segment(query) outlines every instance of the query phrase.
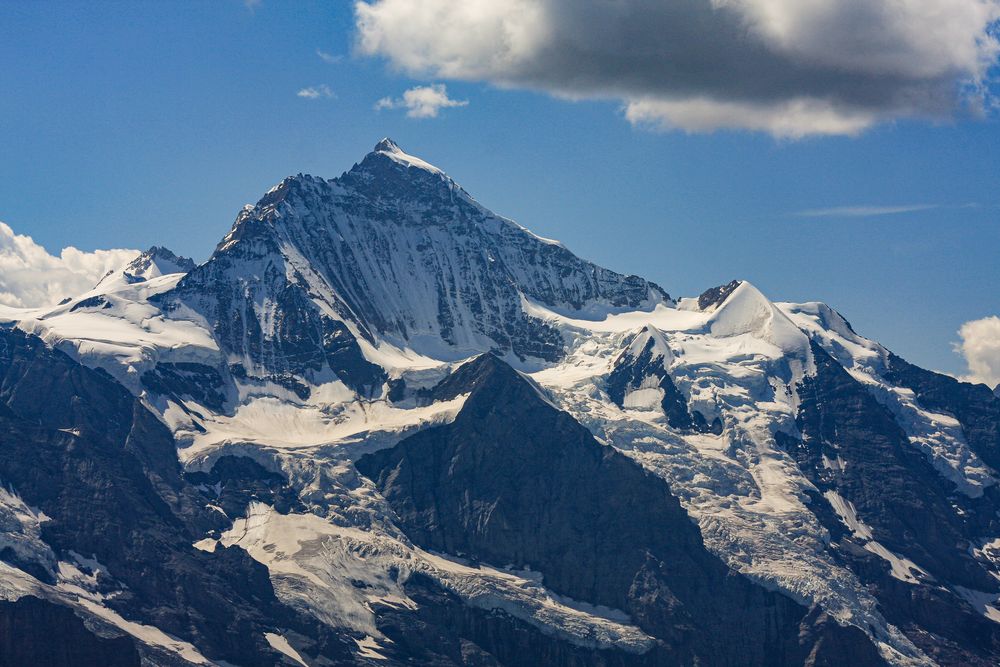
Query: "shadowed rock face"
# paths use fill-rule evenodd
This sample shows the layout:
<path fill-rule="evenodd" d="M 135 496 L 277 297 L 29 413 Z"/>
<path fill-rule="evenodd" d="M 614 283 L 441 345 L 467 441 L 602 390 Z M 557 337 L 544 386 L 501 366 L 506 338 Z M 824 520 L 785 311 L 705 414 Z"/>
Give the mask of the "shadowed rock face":
<path fill-rule="evenodd" d="M 729 296 L 734 291 L 742 284 L 742 280 L 734 280 L 726 284 L 708 289 L 701 294 L 698 298 L 698 306 L 703 311 L 722 304 Z"/>
<path fill-rule="evenodd" d="M 443 589 L 431 578 L 417 573 L 406 582 L 406 594 L 419 606 L 413 611 L 385 605 L 376 608 L 378 627 L 392 642 L 389 655 L 411 664 L 452 666 L 531 667 L 538 665 L 549 667 L 656 667 L 663 664 L 661 651 L 655 650 L 639 655 L 618 650 L 586 648 L 555 639 L 497 609 L 488 611 L 466 605 L 456 596 Z"/>
<path fill-rule="evenodd" d="M 685 397 L 677 388 L 665 366 L 664 359 L 654 353 L 655 341 L 651 335 L 646 344 L 637 356 L 622 354 L 617 360 L 614 368 L 607 378 L 606 387 L 609 397 L 618 407 L 624 407 L 626 394 L 631 390 L 637 389 L 651 378 L 655 379 L 656 385 L 664 393 L 660 405 L 669 425 L 673 428 L 681 430 L 695 430 L 701 432 L 721 433 L 723 428 L 721 421 L 717 416 L 710 425 L 699 411 L 691 412 Z M 647 334 L 645 329 L 640 335 Z"/>
<path fill-rule="evenodd" d="M 104 667 L 140 667 L 140 657 L 132 639 L 123 637 L 111 638 L 99 637 L 87 629 L 82 620 L 67 608 L 29 595 L 12 602 L 0 601 L 0 665 L 15 667 L 78 667 L 88 665 Z"/>
<path fill-rule="evenodd" d="M 802 435 L 801 441 L 777 434 L 784 448 L 796 458 L 800 468 L 821 492 L 832 492 L 849 503 L 872 536 L 859 535 L 847 527 L 828 498 L 817 494 L 812 498 L 816 513 L 832 535 L 834 555 L 848 564 L 875 593 L 887 619 L 902 629 L 925 652 L 946 664 L 990 665 L 1000 645 L 1000 627 L 983 617 L 941 582 L 982 591 L 997 591 L 996 581 L 968 553 L 978 535 L 995 534 L 997 510 L 994 488 L 976 500 L 955 492 L 952 484 L 943 479 L 909 441 L 888 410 L 815 343 L 816 375 L 805 379 L 799 391 L 801 405 L 797 423 Z M 888 562 L 871 551 L 873 542 L 914 563 L 925 572 L 894 577 Z M 937 394 L 936 409 L 946 403 L 971 410 L 969 403 L 960 403 L 963 392 Z M 948 390 L 960 389 L 954 380 Z M 984 406 L 970 400 L 977 410 Z M 837 460 L 835 467 L 823 462 Z M 893 366 L 901 366 L 897 357 Z"/>
<path fill-rule="evenodd" d="M 71 561 L 70 551 L 96 558 L 107 571 L 98 578 L 107 591 L 117 592 L 107 603 L 125 618 L 152 625 L 194 644 L 207 656 L 243 665 L 274 665 L 274 654 L 262 635 L 276 627 L 297 629 L 316 640 L 315 651 L 334 659 L 350 656 L 346 649 L 326 631 L 281 604 L 274 595 L 266 569 L 237 547 L 221 548 L 210 554 L 194 548 L 191 543 L 220 523 L 218 517 L 204 508 L 204 499 L 182 479 L 171 434 L 136 398 L 103 374 L 81 366 L 62 353 L 48 348 L 37 338 L 16 331 L 0 330 L 0 482 L 48 517 L 41 525 L 41 538 L 62 559 Z M 72 636 L 52 636 L 55 645 Z"/>
<path fill-rule="evenodd" d="M 954 378 L 922 369 L 907 362 L 894 354 L 890 354 L 887 378 L 899 385 L 913 390 L 919 403 L 926 408 L 954 416 L 960 423 L 967 442 L 982 459 L 996 470 L 1000 470 L 1000 394 L 990 391 L 986 385 L 961 382 Z"/>
<path fill-rule="evenodd" d="M 811 630 L 824 638 L 800 639 L 800 628 L 810 627 L 806 609 L 779 594 L 771 593 L 734 574 L 704 548 L 698 530 L 664 482 L 612 448 L 602 446 L 570 416 L 550 406 L 530 383 L 495 357 L 485 355 L 462 367 L 444 383 L 448 392 L 471 393 L 455 422 L 412 435 L 395 447 L 365 456 L 356 464 L 361 472 L 374 480 L 411 538 L 425 548 L 489 562 L 540 571 L 551 590 L 575 599 L 625 610 L 641 628 L 660 639 L 657 656 L 659 664 L 757 665 L 802 664 L 814 648 L 818 657 L 854 655 L 861 664 L 880 664 L 876 651 L 860 631 L 829 624 Z"/>

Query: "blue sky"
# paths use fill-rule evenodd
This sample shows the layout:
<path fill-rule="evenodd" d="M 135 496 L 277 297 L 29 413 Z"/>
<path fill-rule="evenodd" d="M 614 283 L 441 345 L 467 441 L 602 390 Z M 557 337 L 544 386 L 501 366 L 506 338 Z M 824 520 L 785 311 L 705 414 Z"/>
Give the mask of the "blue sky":
<path fill-rule="evenodd" d="M 351 2 L 190 2 L 186 3 L 5 3 L 0 6 L 0 128 L 0 219 L 54 252 L 69 244 L 84 249 L 162 245 L 203 260 L 229 228 L 239 208 L 292 172 L 335 177 L 359 160 L 382 136 L 391 136 L 406 150 L 440 166 L 485 205 L 605 266 L 651 278 L 675 295 L 691 295 L 735 277 L 749 279 L 775 300 L 823 300 L 840 310 L 859 331 L 923 366 L 963 373 L 963 359 L 951 349 L 963 322 L 1000 314 L 1000 124 L 994 111 L 929 120 L 885 117 L 854 136 L 781 137 L 739 128 L 690 133 L 632 124 L 616 95 L 588 94 L 573 102 L 544 82 L 501 87 L 494 77 L 415 72 L 395 53 L 360 54 Z M 409 118 L 403 108 L 374 109 L 378 101 L 433 82 L 446 84 L 448 97 L 469 104 L 442 109 L 436 118 Z M 309 99 L 296 93 L 308 87 L 333 93 Z"/>

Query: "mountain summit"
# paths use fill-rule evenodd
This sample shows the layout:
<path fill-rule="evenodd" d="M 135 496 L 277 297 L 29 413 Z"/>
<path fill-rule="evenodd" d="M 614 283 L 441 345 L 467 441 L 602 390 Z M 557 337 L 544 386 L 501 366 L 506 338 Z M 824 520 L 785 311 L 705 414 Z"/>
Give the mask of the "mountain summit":
<path fill-rule="evenodd" d="M 180 281 L 175 290 L 158 298 L 167 310 L 189 306 L 209 321 L 225 351 L 242 362 L 247 377 L 286 381 L 289 376 L 316 375 L 329 370 L 356 388 L 373 383 L 379 374 L 363 365 L 358 344 L 378 348 L 384 345 L 429 356 L 457 359 L 489 349 L 521 359 L 557 360 L 565 353 L 562 338 L 554 329 L 525 311 L 525 301 L 564 311 L 616 308 L 648 308 L 672 302 L 665 290 L 641 278 L 618 274 L 576 257 L 562 245 L 537 236 L 481 206 L 440 170 L 405 153 L 388 138 L 339 179 L 326 180 L 304 175 L 286 178 L 251 207 L 244 209 L 211 258 Z"/>

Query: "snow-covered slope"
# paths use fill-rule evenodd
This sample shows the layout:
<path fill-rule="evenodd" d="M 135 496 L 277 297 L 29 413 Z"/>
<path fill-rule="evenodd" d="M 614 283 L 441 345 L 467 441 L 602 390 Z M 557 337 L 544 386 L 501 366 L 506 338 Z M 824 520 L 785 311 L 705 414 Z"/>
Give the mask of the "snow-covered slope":
<path fill-rule="evenodd" d="M 990 664 L 1000 658 L 1000 484 L 1000 400 L 992 391 L 917 369 L 856 331 L 825 303 L 774 303 L 747 281 L 738 280 L 676 302 L 652 282 L 603 269 L 483 208 L 442 171 L 385 140 L 340 178 L 289 177 L 244 210 L 208 260 L 199 266 L 156 247 L 102 281 L 89 293 L 49 310 L 0 310 L 3 320 L 117 380 L 171 429 L 185 470 L 223 525 L 190 539 L 204 553 L 240 546 L 267 569 L 279 601 L 349 636 L 358 661 L 393 661 L 416 648 L 396 632 L 428 609 L 451 609 L 442 640 L 486 642 L 471 626 L 497 637 L 531 636 L 527 651 L 589 665 L 586 650 L 608 649 L 624 664 L 659 664 L 671 643 L 642 602 L 630 612 L 569 595 L 503 543 L 476 542 L 485 552 L 511 554 L 514 561 L 480 563 L 456 545 L 436 554 L 402 527 L 411 501 L 381 495 L 400 486 L 388 475 L 377 486 L 354 467 L 361 456 L 418 442 L 462 422 L 461 433 L 475 433 L 484 401 L 470 405 L 469 359 L 491 352 L 515 369 L 542 401 L 662 482 L 699 529 L 703 546 L 730 569 L 785 600 L 860 635 L 891 665 Z M 44 543 L 43 518 L 9 479 L 0 498 L 0 545 L 51 564 L 66 559 Z M 276 627 L 266 639 L 277 652 L 312 665 L 307 642 Z M 850 639 L 824 640 L 841 659 L 877 664 Z M 497 503 L 512 496 L 530 474 L 504 469 Z M 490 523 L 480 504 L 457 500 L 459 515 Z M 470 435 L 468 457 L 489 461 Z M 471 497 L 458 478 L 450 498 Z M 459 447 L 451 472 L 469 464 Z M 490 535 L 489 525 L 469 525 L 476 535 Z M 823 625 L 801 626 L 802 638 Z"/>

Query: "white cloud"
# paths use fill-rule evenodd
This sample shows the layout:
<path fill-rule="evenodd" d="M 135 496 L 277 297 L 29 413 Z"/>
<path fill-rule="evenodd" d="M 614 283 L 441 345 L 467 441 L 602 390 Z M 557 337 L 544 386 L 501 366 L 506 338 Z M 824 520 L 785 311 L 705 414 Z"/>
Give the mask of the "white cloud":
<path fill-rule="evenodd" d="M 654 128 L 703 132 L 723 128 L 740 128 L 792 139 L 812 135 L 855 135 L 878 122 L 903 117 L 946 118 L 964 109 L 985 109 L 991 105 L 984 97 L 990 68 L 996 65 L 1000 48 L 995 27 L 1000 18 L 1000 0 L 649 0 L 585 2 L 574 0 L 427 0 L 365 0 L 354 3 L 359 52 L 386 58 L 392 66 L 415 76 L 491 82 L 499 86 L 535 89 L 572 99 L 622 99 L 627 120 Z"/>
<path fill-rule="evenodd" d="M 314 100 L 314 99 L 327 98 L 336 98 L 335 94 L 329 86 L 325 84 L 319 84 L 319 85 L 307 87 L 300 90 L 296 93 L 298 97 Z"/>
<path fill-rule="evenodd" d="M 108 272 L 126 264 L 138 255 L 140 251 L 124 249 L 99 250 L 86 252 L 73 247 L 65 247 L 57 257 L 50 254 L 29 236 L 16 234 L 8 225 L 0 222 L 0 304 L 21 307 L 31 307 L 55 304 L 66 297 L 78 295 L 91 289 Z"/>
<path fill-rule="evenodd" d="M 930 210 L 940 208 L 936 205 L 930 204 L 914 204 L 910 205 L 884 206 L 863 205 L 859 206 L 846 206 L 816 209 L 810 209 L 797 212 L 795 215 L 803 217 L 868 217 L 892 215 Z"/>
<path fill-rule="evenodd" d="M 375 104 L 375 110 L 405 108 L 407 111 L 406 116 L 413 118 L 436 118 L 442 108 L 461 107 L 469 105 L 467 100 L 455 100 L 448 97 L 445 84 L 432 84 L 428 86 L 418 86 L 405 91 L 400 98 L 384 97 Z"/>
<path fill-rule="evenodd" d="M 317 48 L 316 50 L 316 54 L 320 59 L 329 64 L 335 64 L 340 62 L 344 59 L 342 55 L 335 55 Z"/>
<path fill-rule="evenodd" d="M 1000 317 L 991 316 L 982 319 L 974 320 L 964 323 L 958 332 L 961 339 L 955 346 L 956 351 L 964 357 L 970 373 L 961 378 L 966 381 L 984 383 L 993 388 L 1000 384 Z"/>

